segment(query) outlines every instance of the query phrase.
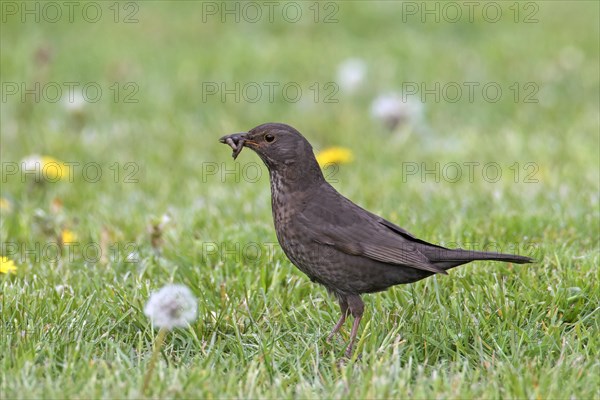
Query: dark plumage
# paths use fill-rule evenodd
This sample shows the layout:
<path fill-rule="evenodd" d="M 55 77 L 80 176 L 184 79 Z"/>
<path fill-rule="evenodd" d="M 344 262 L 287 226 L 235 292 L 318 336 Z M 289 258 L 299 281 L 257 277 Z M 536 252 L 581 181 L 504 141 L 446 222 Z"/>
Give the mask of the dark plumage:
<path fill-rule="evenodd" d="M 320 283 L 338 298 L 342 315 L 330 334 L 329 339 L 340 329 L 349 313 L 355 318 L 346 354 L 350 358 L 364 307 L 360 295 L 384 290 L 394 285 L 414 282 L 434 274 L 447 274 L 446 270 L 475 260 L 490 260 L 520 263 L 533 262 L 529 257 L 489 252 L 478 252 L 459 249 L 449 249 L 420 240 L 402 228 L 358 206 L 337 192 L 325 179 L 313 153 L 310 143 L 295 129 L 285 124 L 269 123 L 255 127 L 248 132 L 224 136 L 219 140 L 233 147 L 235 158 L 245 146 L 257 153 L 269 169 L 272 198 L 272 209 L 275 228 L 278 240 L 287 257 L 314 282 Z"/>

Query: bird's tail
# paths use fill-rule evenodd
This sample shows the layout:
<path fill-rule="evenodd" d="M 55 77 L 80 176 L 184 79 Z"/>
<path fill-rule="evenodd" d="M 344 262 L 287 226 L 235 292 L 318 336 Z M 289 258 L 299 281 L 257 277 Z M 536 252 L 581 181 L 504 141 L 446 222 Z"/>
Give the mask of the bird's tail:
<path fill-rule="evenodd" d="M 460 265 L 473 261 L 480 260 L 487 260 L 494 261 L 509 262 L 521 264 L 535 262 L 532 258 L 525 256 L 501 253 L 493 252 L 484 252 L 460 249 L 449 249 L 437 247 L 426 249 L 420 249 L 420 251 L 424 253 L 431 263 L 445 270 Z"/>

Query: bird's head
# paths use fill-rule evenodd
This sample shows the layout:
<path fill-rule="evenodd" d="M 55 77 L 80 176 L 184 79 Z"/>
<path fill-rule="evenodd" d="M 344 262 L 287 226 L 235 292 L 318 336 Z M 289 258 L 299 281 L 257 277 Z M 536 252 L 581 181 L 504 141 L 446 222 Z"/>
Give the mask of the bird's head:
<path fill-rule="evenodd" d="M 233 159 L 237 157 L 245 146 L 256 152 L 268 167 L 271 172 L 281 172 L 292 169 L 298 172 L 308 173 L 310 171 L 317 171 L 321 175 L 321 171 L 316 160 L 310 143 L 295 129 L 289 125 L 278 123 L 265 123 L 254 128 L 247 132 L 223 136 L 220 140 L 221 143 L 228 144 L 233 150 Z"/>

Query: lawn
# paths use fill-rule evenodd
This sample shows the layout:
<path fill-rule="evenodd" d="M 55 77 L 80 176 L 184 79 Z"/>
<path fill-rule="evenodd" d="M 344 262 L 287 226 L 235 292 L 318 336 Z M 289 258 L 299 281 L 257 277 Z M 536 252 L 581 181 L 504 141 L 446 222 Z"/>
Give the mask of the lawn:
<path fill-rule="evenodd" d="M 146 396 L 156 398 L 486 398 L 585 399 L 600 397 L 600 249 L 600 104 L 599 3 L 589 1 L 497 2 L 263 2 L 237 3 L 187 1 L 111 2 L 31 2 L 1 2 L 1 237 L 4 268 L 14 262 L 15 272 L 0 274 L 0 376 L 1 398 L 139 398 L 157 330 L 143 313 L 151 293 L 170 283 L 187 285 L 198 299 L 198 318 L 187 327 L 168 332 Z M 317 152 L 337 145 L 351 151 L 352 161 L 324 168 L 328 180 L 348 198 L 430 242 L 479 250 L 492 249 L 532 256 L 538 261 L 528 266 L 477 261 L 436 277 L 363 297 L 366 307 L 354 360 L 341 360 L 351 324 L 330 344 L 325 340 L 339 313 L 336 301 L 295 268 L 279 248 L 272 225 L 268 172 L 256 155 L 246 149 L 235 162 L 218 138 L 265 122 L 286 122 L 303 132 Z M 373 114 L 374 99 L 394 92 L 405 98 L 405 117 L 394 128 Z M 338 72 L 341 64 L 354 66 L 355 82 Z"/>

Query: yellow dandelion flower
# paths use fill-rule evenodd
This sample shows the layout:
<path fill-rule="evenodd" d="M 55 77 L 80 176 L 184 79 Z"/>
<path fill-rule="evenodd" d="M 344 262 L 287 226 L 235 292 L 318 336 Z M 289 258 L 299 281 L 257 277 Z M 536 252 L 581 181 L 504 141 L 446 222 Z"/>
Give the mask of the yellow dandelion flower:
<path fill-rule="evenodd" d="M 41 169 L 42 177 L 47 180 L 51 181 L 62 180 L 67 180 L 69 171 L 68 167 L 61 161 L 49 156 L 41 156 Z"/>
<path fill-rule="evenodd" d="M 353 155 L 350 149 L 345 148 L 341 147 L 330 147 L 320 152 L 316 155 L 317 161 L 321 167 L 323 167 L 329 164 L 342 164 L 351 162 L 353 159 Z"/>
<path fill-rule="evenodd" d="M 12 203 L 7 198 L 1 197 L 0 198 L 0 211 L 12 212 Z"/>
<path fill-rule="evenodd" d="M 68 229 L 63 229 L 61 233 L 61 240 L 64 245 L 68 245 L 77 242 L 78 239 L 76 234 L 72 231 Z"/>
<path fill-rule="evenodd" d="M 49 156 L 31 155 L 22 160 L 22 168 L 25 173 L 30 173 L 34 174 L 38 180 L 44 180 L 52 182 L 56 182 L 60 180 L 68 180 L 69 176 L 69 169 L 67 165 L 61 161 Z"/>
<path fill-rule="evenodd" d="M 16 273 L 17 269 L 13 261 L 4 256 L 0 256 L 0 273 L 4 274 L 15 273 Z"/>

